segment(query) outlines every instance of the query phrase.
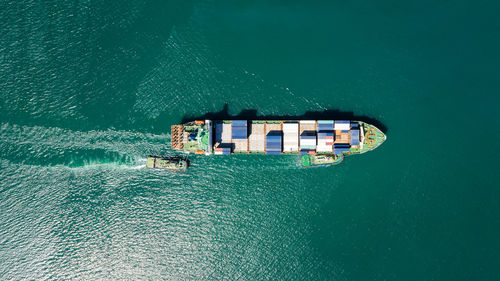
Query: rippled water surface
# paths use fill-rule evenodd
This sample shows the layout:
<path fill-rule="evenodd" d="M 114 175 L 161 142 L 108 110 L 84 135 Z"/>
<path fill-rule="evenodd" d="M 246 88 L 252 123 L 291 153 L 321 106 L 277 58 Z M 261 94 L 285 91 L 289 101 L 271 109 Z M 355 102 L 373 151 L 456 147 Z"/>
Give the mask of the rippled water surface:
<path fill-rule="evenodd" d="M 498 280 L 500 264 L 500 211 L 498 182 L 500 129 L 498 116 L 499 37 L 498 4 L 488 1 L 423 2 L 379 1 L 175 1 L 2 1 L 0 7 L 0 280 Z M 247 156 L 211 157 L 190 155 L 191 166 L 185 174 L 145 170 L 146 154 L 170 154 L 170 127 L 184 118 L 222 110 L 226 103 L 231 114 L 252 110 L 258 115 L 301 115 L 308 111 L 339 110 L 344 114 L 369 117 L 386 126 L 388 141 L 376 151 L 347 159 L 338 167 L 302 169 L 296 156 Z"/>

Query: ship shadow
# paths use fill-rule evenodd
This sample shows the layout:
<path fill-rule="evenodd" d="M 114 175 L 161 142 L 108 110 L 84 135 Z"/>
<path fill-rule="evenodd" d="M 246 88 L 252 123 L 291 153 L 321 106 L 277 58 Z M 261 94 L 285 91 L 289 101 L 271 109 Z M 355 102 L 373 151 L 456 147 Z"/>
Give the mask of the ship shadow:
<path fill-rule="evenodd" d="M 357 115 L 350 111 L 343 111 L 335 109 L 328 109 L 321 111 L 307 111 L 303 114 L 299 115 L 258 115 L 258 109 L 246 109 L 235 115 L 228 114 L 229 105 L 225 104 L 220 112 L 211 112 L 197 116 L 185 115 L 182 119 L 181 123 L 186 123 L 195 120 L 207 120 L 205 119 L 214 120 L 352 120 L 361 121 L 375 126 L 381 130 L 385 134 L 387 134 L 388 130 L 386 126 L 380 121 L 371 117 L 363 115 Z"/>

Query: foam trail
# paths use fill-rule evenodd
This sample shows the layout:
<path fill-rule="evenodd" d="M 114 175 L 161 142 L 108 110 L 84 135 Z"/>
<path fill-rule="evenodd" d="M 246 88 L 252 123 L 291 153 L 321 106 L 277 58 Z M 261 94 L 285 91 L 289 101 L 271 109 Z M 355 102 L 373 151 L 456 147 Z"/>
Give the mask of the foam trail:
<path fill-rule="evenodd" d="M 4 122 L 0 127 L 0 158 L 8 160 L 9 162 L 27 165 L 50 166 L 65 166 L 71 168 L 89 168 L 102 167 L 118 169 L 128 169 L 132 168 L 138 169 L 146 163 L 145 155 L 154 154 L 171 154 L 171 150 L 167 148 L 171 138 L 169 134 L 156 135 L 129 131 L 117 131 L 113 130 L 99 131 L 76 131 L 60 128 L 36 126 L 21 126 Z"/>

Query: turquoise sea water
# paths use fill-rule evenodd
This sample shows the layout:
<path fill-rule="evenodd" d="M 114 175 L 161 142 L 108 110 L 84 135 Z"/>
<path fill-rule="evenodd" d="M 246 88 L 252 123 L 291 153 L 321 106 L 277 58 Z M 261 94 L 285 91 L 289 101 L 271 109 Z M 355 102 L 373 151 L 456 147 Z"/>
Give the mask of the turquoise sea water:
<path fill-rule="evenodd" d="M 0 280 L 395 280 L 498 280 L 500 273 L 500 193 L 498 185 L 500 126 L 497 115 L 499 102 L 500 22 L 497 15 L 500 5 L 493 1 L 229 1 L 47 1 L 0 1 Z M 190 156 L 192 166 L 185 174 L 144 170 L 146 154 L 169 154 L 170 127 L 185 117 L 220 111 L 226 103 L 233 116 L 244 110 L 257 110 L 258 115 L 300 115 L 308 111 L 336 110 L 376 119 L 387 128 L 388 141 L 375 151 L 346 159 L 339 167 L 300 169 L 297 157 L 236 156 L 226 157 Z"/>

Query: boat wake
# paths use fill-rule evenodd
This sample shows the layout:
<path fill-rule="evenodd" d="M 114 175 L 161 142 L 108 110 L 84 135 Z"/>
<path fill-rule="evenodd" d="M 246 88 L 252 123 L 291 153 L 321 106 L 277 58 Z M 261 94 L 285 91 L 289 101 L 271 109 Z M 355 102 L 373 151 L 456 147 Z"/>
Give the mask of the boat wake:
<path fill-rule="evenodd" d="M 151 134 L 127 131 L 108 130 L 102 131 L 76 131 L 60 128 L 37 126 L 22 126 L 3 122 L 0 126 L 0 158 L 12 163 L 24 165 L 68 167 L 74 169 L 93 169 L 97 168 L 114 169 L 140 169 L 145 167 L 146 160 L 145 156 L 149 154 L 169 153 L 170 134 L 155 135 Z"/>

